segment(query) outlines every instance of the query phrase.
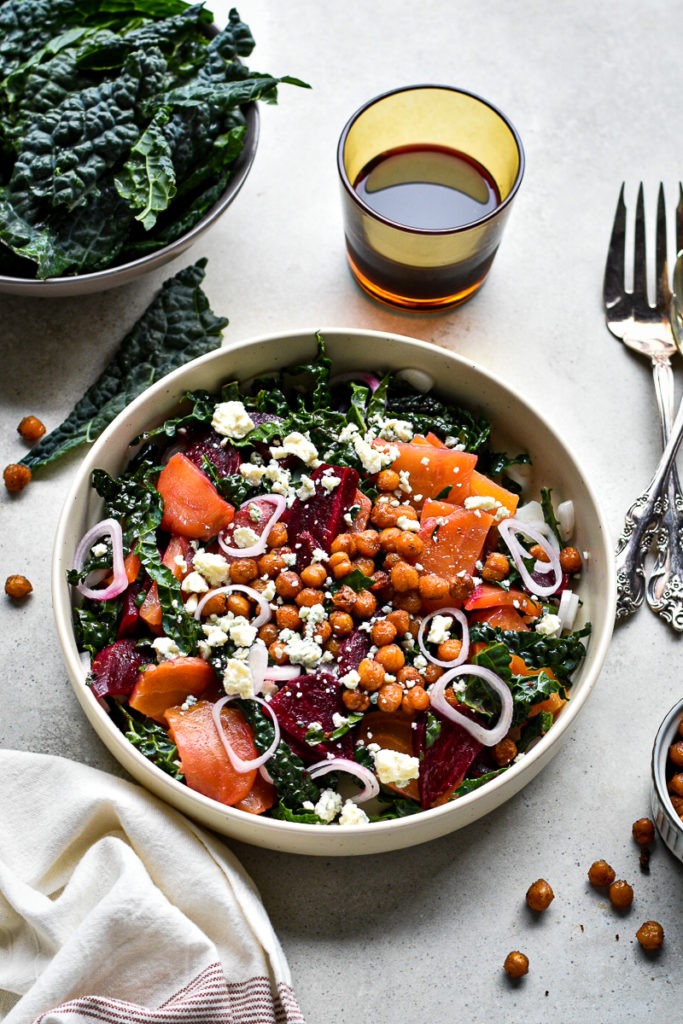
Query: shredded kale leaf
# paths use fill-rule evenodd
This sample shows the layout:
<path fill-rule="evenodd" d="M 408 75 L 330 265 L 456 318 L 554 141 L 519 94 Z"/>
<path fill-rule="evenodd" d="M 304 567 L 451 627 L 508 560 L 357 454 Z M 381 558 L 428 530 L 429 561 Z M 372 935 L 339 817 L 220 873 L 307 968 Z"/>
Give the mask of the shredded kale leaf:
<path fill-rule="evenodd" d="M 121 603 L 118 599 L 104 602 L 86 602 L 81 606 L 73 607 L 73 618 L 75 637 L 79 649 L 90 653 L 93 657 L 116 640 Z"/>
<path fill-rule="evenodd" d="M 214 29 L 212 15 L 200 4 L 191 5 L 177 0 L 118 0 L 84 4 L 78 0 L 6 0 L 0 6 L 0 272 L 41 279 L 91 272 L 114 266 L 164 246 L 194 226 L 218 200 L 233 175 L 246 141 L 246 106 L 257 101 L 276 103 L 279 84 L 308 87 L 297 78 L 252 72 L 243 62 L 255 45 L 250 31 L 233 9 L 224 28 Z"/>
<path fill-rule="evenodd" d="M 63 423 L 40 440 L 20 461 L 33 471 L 52 462 L 82 444 L 92 442 L 128 403 L 153 383 L 184 363 L 218 346 L 227 320 L 214 314 L 200 285 L 205 276 L 206 259 L 182 270 L 163 285 L 161 291 L 122 342 L 113 359 L 95 382 L 86 392 Z"/>
<path fill-rule="evenodd" d="M 181 768 L 177 747 L 172 741 L 166 729 L 159 723 L 140 715 L 119 701 L 111 701 L 111 711 L 112 717 L 130 743 L 138 749 L 142 754 L 163 771 L 180 782 L 185 781 Z"/>
<path fill-rule="evenodd" d="M 293 753 L 287 743 L 281 739 L 277 749 L 268 762 L 268 771 L 276 787 L 278 795 L 278 805 L 269 813 L 275 817 L 282 817 L 291 820 L 319 822 L 317 816 L 304 808 L 304 802 L 317 803 L 320 796 L 320 788 L 308 774 L 305 765 L 298 756 Z M 266 751 L 274 739 L 274 727 L 270 716 L 254 701 L 239 701 L 240 709 L 254 731 L 254 742 L 259 752 Z"/>
<path fill-rule="evenodd" d="M 569 684 L 571 677 L 585 656 L 585 648 L 582 641 L 591 634 L 591 623 L 565 637 L 547 637 L 532 631 L 501 630 L 486 623 L 472 623 L 470 630 L 471 643 L 483 642 L 489 645 L 500 643 L 511 653 L 519 654 L 530 667 L 551 669 L 563 684 Z"/>

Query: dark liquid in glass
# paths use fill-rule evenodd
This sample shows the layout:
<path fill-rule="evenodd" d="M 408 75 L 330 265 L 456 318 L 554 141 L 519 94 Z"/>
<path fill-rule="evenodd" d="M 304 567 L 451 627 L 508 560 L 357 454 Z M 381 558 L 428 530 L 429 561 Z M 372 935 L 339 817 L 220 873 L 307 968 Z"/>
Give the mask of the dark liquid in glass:
<path fill-rule="evenodd" d="M 355 192 L 376 214 L 396 225 L 406 227 L 406 262 L 393 261 L 375 252 L 363 231 L 347 233 L 348 256 L 358 283 L 375 297 L 406 308 L 439 308 L 464 302 L 478 287 L 486 276 L 495 256 L 497 243 L 472 256 L 464 257 L 446 265 L 425 267 L 410 265 L 410 233 L 451 232 L 466 228 L 495 211 L 501 203 L 499 191 L 492 177 L 484 167 L 463 154 L 447 148 L 432 146 L 410 146 L 382 153 L 363 168 L 353 184 Z"/>

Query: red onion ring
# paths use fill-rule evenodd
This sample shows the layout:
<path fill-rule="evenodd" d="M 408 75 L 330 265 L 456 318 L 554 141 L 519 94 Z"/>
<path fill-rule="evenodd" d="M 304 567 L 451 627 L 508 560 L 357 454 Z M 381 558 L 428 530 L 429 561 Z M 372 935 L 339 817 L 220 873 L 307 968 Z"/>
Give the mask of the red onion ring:
<path fill-rule="evenodd" d="M 339 383 L 359 381 L 364 384 L 374 393 L 380 385 L 379 379 L 375 376 L 369 373 L 358 371 L 335 375 L 330 378 L 330 386 L 334 386 Z"/>
<path fill-rule="evenodd" d="M 502 679 L 489 669 L 475 665 L 464 665 L 443 674 L 431 687 L 429 693 L 431 705 L 443 715 L 464 728 L 477 740 L 486 746 L 492 747 L 505 737 L 510 728 L 513 712 L 512 696 L 508 687 Z M 488 729 L 459 712 L 449 704 L 444 695 L 445 687 L 453 678 L 472 675 L 482 678 L 499 696 L 501 703 L 501 709 L 498 721 L 492 728 Z"/>
<path fill-rule="evenodd" d="M 225 735 L 221 719 L 221 712 L 223 707 L 230 702 L 239 698 L 239 694 L 231 694 L 219 699 L 212 707 L 212 717 L 220 739 L 233 768 L 239 773 L 245 773 L 255 769 L 260 769 L 270 758 L 278 747 L 280 740 L 280 727 L 274 712 L 267 703 L 258 696 L 254 696 L 246 699 L 253 700 L 266 708 L 272 719 L 274 727 L 274 738 L 267 750 L 257 757 L 250 759 L 243 759 L 233 750 Z"/>
<path fill-rule="evenodd" d="M 464 613 L 459 609 L 449 607 L 433 611 L 423 619 L 418 630 L 417 642 L 423 655 L 432 663 L 445 668 L 454 668 L 466 661 L 469 651 L 470 643 L 468 622 Z M 457 658 L 449 661 L 441 660 L 433 656 L 426 647 L 423 639 L 427 624 L 437 615 L 447 615 L 452 617 L 460 624 L 462 631 L 462 649 Z"/>
<path fill-rule="evenodd" d="M 227 584 L 209 591 L 200 599 L 194 612 L 194 618 L 199 620 L 203 609 L 210 599 L 222 593 L 229 594 L 235 592 L 244 593 L 259 604 L 260 611 L 258 615 L 250 621 L 250 625 L 259 628 L 270 620 L 272 616 L 272 611 L 269 604 L 259 592 L 245 585 L 239 584 Z"/>
<path fill-rule="evenodd" d="M 341 757 L 334 757 L 316 763 L 308 768 L 308 773 L 312 779 L 335 771 L 341 771 L 354 776 L 363 783 L 363 791 L 350 798 L 357 803 L 362 803 L 379 794 L 379 784 L 377 779 L 371 771 L 363 766 L 349 759 Z"/>
<path fill-rule="evenodd" d="M 264 679 L 268 680 L 283 681 L 291 680 L 299 677 L 302 672 L 301 666 L 295 665 L 272 665 L 265 668 Z"/>
<path fill-rule="evenodd" d="M 224 535 L 229 527 L 219 533 L 217 539 L 219 545 L 226 554 L 244 558 L 257 556 L 265 552 L 267 544 L 267 539 L 274 525 L 280 518 L 286 509 L 286 501 L 284 497 L 273 493 L 259 495 L 258 499 L 266 500 L 275 504 L 275 508 L 259 537 L 257 542 L 247 547 L 241 548 L 228 545 L 224 539 Z M 254 503 L 256 499 L 252 498 L 241 504 L 240 510 Z"/>
<path fill-rule="evenodd" d="M 80 573 L 88 555 L 95 542 L 107 537 L 111 540 L 113 558 L 112 562 L 113 578 L 111 583 L 105 588 L 97 590 L 91 588 L 84 582 L 77 584 L 76 588 L 84 597 L 98 601 L 104 601 L 118 596 L 128 588 L 128 581 L 124 561 L 122 526 L 113 518 L 100 521 L 88 530 L 79 543 L 75 552 L 73 568 Z"/>
<path fill-rule="evenodd" d="M 562 570 L 560 564 L 556 538 L 553 543 L 538 526 L 533 526 L 514 518 L 509 518 L 501 521 L 498 525 L 499 533 L 508 548 L 523 581 L 528 590 L 536 596 L 541 597 L 552 595 L 562 583 Z M 544 575 L 552 573 L 556 580 L 550 585 L 543 585 L 533 578 L 524 564 L 524 557 L 530 557 L 513 534 L 520 533 L 541 546 L 548 557 L 548 562 L 536 562 L 535 571 Z"/>

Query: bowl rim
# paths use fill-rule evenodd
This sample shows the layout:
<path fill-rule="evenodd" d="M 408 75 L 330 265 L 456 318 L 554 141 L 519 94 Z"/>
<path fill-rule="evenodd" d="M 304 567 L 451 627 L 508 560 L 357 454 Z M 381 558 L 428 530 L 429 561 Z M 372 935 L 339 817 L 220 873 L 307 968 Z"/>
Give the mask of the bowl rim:
<path fill-rule="evenodd" d="M 669 827 L 675 829 L 683 835 L 683 823 L 674 810 L 666 784 L 666 767 L 668 746 L 675 731 L 676 720 L 683 716 L 683 698 L 680 698 L 670 709 L 664 717 L 657 731 L 652 750 L 651 761 L 652 783 L 658 797 L 662 812 L 665 816 Z"/>
<path fill-rule="evenodd" d="M 0 293 L 37 297 L 56 298 L 103 291 L 126 284 L 147 272 L 151 271 L 176 258 L 192 245 L 217 221 L 236 197 L 246 181 L 255 158 L 260 134 L 260 116 L 257 102 L 250 102 L 241 108 L 246 120 L 246 129 L 243 148 L 232 166 L 232 172 L 224 191 L 216 202 L 193 227 L 172 242 L 132 261 L 89 273 L 49 278 L 44 280 L 14 277 L 0 274 Z"/>
<path fill-rule="evenodd" d="M 554 756 L 592 691 L 611 643 L 616 607 L 616 573 L 612 557 L 606 563 L 605 593 L 600 598 L 605 612 L 605 625 L 599 637 L 593 633 L 590 640 L 591 674 L 542 740 L 512 767 L 482 787 L 447 804 L 398 819 L 369 823 L 346 829 L 320 828 L 305 824 L 246 814 L 192 791 L 155 767 L 127 741 L 124 747 L 121 733 L 84 685 L 82 663 L 75 644 L 70 614 L 71 602 L 64 575 L 66 564 L 66 536 L 71 514 L 81 491 L 87 494 L 86 481 L 114 431 L 159 396 L 166 394 L 167 416 L 175 398 L 171 397 L 177 384 L 188 375 L 215 364 L 239 361 L 240 353 L 259 345 L 278 343 L 287 352 L 287 343 L 310 337 L 312 352 L 316 334 L 320 332 L 330 349 L 347 337 L 403 344 L 413 353 L 438 351 L 452 368 L 463 367 L 524 406 L 540 423 L 568 459 L 580 479 L 595 513 L 597 533 L 605 539 L 605 553 L 610 533 L 597 497 L 569 448 L 545 418 L 502 378 L 459 354 L 406 335 L 362 328 L 343 328 L 333 326 L 297 329 L 253 336 L 205 354 L 168 374 L 131 402 L 104 431 L 84 457 L 64 501 L 55 535 L 52 564 L 52 590 L 54 614 L 61 650 L 75 694 L 93 725 L 96 716 L 117 753 L 96 728 L 100 739 L 120 763 L 139 779 L 135 766 L 147 776 L 152 771 L 157 792 L 177 808 L 180 800 L 202 810 L 210 818 L 236 824 L 234 829 L 223 834 L 244 840 L 240 826 L 249 817 L 249 831 L 259 838 L 245 838 L 246 843 L 298 853 L 297 840 L 307 839 L 314 848 L 304 852 L 314 856 L 355 855 L 347 836 L 368 841 L 361 854 L 389 851 L 445 835 L 463 826 L 444 827 L 443 820 L 453 816 L 454 808 L 468 808 L 477 802 L 482 809 L 463 824 L 480 818 L 509 798 L 497 799 L 499 789 L 509 789 L 511 798 Z M 429 835 L 401 841 L 419 830 L 422 823 L 430 823 Z M 383 836 L 394 836 L 394 843 L 382 843 Z M 228 374 L 217 373 L 216 387 Z M 194 811 L 182 809 L 191 817 Z"/>

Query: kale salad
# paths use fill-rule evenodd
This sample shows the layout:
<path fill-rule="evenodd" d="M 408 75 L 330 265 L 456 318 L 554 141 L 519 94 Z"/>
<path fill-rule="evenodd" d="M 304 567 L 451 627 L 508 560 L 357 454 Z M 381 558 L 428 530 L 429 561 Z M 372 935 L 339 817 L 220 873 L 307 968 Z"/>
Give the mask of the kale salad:
<path fill-rule="evenodd" d="M 87 686 L 128 739 L 156 768 L 203 795 L 238 811 L 323 827 L 351 827 L 426 811 L 459 798 L 509 770 L 549 730 L 571 696 L 572 677 L 583 658 L 591 624 L 575 627 L 584 554 L 573 545 L 574 511 L 571 499 L 555 504 L 551 489 L 522 493 L 528 454 L 498 452 L 491 444 L 491 424 L 478 413 L 443 399 L 424 371 L 335 373 L 321 334 L 312 339 L 311 360 L 244 384 L 228 380 L 214 393 L 191 391 L 165 423 L 130 441 L 132 457 L 120 477 L 95 469 L 91 483 L 103 502 L 103 518 L 80 540 L 68 578 L 73 588 L 76 639 L 87 663 Z"/>

